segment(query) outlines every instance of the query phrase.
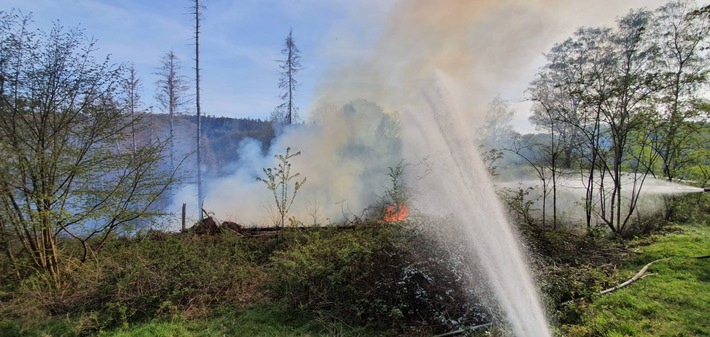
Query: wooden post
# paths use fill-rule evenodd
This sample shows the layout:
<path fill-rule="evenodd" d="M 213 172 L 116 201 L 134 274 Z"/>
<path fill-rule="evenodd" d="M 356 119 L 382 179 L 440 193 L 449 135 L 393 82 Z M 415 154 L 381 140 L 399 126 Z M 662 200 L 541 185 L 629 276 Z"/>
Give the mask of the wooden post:
<path fill-rule="evenodd" d="M 182 222 L 182 228 L 181 230 L 183 233 L 186 232 L 186 203 L 183 203 L 182 206 L 182 214 L 181 218 Z"/>

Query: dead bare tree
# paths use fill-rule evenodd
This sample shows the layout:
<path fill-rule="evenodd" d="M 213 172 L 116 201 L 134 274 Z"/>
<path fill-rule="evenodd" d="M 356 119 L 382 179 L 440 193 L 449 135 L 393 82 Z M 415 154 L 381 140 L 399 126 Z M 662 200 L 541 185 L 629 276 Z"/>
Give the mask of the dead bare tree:
<path fill-rule="evenodd" d="M 156 82 L 157 89 L 156 98 L 162 109 L 168 112 L 169 118 L 170 165 L 173 170 L 175 166 L 174 129 L 174 117 L 187 102 L 186 93 L 189 88 L 186 78 L 178 73 L 181 68 L 179 60 L 175 53 L 171 50 L 164 55 L 161 59 L 161 66 L 155 74 L 160 77 Z"/>
<path fill-rule="evenodd" d="M 141 89 L 141 82 L 137 75 L 134 64 L 131 64 L 128 69 L 127 77 L 122 82 L 122 86 L 125 96 L 124 100 L 127 112 L 130 116 L 131 124 L 132 151 L 134 154 L 137 150 L 136 133 L 136 125 L 137 115 L 143 111 L 138 111 L 140 108 L 140 97 L 139 92 Z"/>
<path fill-rule="evenodd" d="M 199 221 L 203 220 L 202 208 L 203 210 L 204 193 L 202 183 L 202 173 L 201 150 L 202 126 L 200 100 L 200 65 L 199 61 L 200 49 L 199 39 L 200 33 L 200 25 L 201 17 L 200 10 L 205 7 L 200 5 L 199 0 L 194 0 L 193 12 L 195 20 L 194 30 L 195 48 L 195 97 L 197 125 L 196 130 L 196 155 L 197 169 L 198 207 Z"/>
<path fill-rule="evenodd" d="M 296 73 L 303 69 L 300 60 L 300 51 L 295 44 L 293 37 L 292 30 L 290 30 L 288 35 L 284 42 L 284 47 L 281 52 L 285 59 L 279 61 L 280 72 L 279 87 L 282 91 L 280 97 L 283 101 L 276 109 L 272 115 L 272 120 L 288 124 L 292 124 L 297 115 L 298 109 L 294 102 L 295 91 L 298 83 L 295 77 Z"/>

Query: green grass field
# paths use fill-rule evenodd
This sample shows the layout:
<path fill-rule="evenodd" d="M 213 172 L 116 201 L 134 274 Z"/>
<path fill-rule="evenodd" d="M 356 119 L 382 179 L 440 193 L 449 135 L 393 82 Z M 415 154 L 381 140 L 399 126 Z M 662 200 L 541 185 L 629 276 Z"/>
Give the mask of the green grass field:
<path fill-rule="evenodd" d="M 264 337 L 315 337 L 338 336 L 378 336 L 377 332 L 369 331 L 363 328 L 356 328 L 343 325 L 332 325 L 324 331 L 324 326 L 292 312 L 287 311 L 273 305 L 260 305 L 240 313 L 229 311 L 220 312 L 212 318 L 200 321 L 189 322 L 184 320 L 178 320 L 170 322 L 152 322 L 101 333 L 99 337 L 201 337 L 224 336 L 247 337 L 257 336 Z"/>
<path fill-rule="evenodd" d="M 584 318 L 586 326 L 568 327 L 568 335 L 599 336 L 710 336 L 710 259 L 697 259 L 696 257 L 710 255 L 710 226 L 685 226 L 683 232 L 664 236 L 653 236 L 651 244 L 641 243 L 634 249 L 639 254 L 621 268 L 619 284 L 634 275 L 646 264 L 657 259 L 668 258 L 651 265 L 644 278 L 626 287 L 611 293 L 597 297 L 589 307 Z"/>

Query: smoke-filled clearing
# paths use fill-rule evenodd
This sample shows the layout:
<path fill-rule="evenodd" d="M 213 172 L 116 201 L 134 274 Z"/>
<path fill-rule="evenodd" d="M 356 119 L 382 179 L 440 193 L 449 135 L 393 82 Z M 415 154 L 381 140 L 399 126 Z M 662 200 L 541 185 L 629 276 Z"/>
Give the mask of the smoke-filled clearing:
<path fill-rule="evenodd" d="M 286 128 L 274 142 L 267 153 L 260 151 L 260 144 L 248 142 L 241 144 L 238 162 L 229 176 L 206 182 L 205 208 L 221 219 L 233 220 L 244 224 L 271 225 L 275 208 L 272 194 L 255 177 L 263 175 L 262 168 L 275 166 L 274 155 L 283 153 L 287 146 L 303 154 L 293 160 L 293 170 L 308 178 L 289 214 L 305 224 L 335 222 L 343 219 L 343 214 L 359 214 L 382 195 L 388 184 L 386 172 L 403 158 L 400 148 L 385 138 L 398 136 L 398 130 L 387 130 L 388 134 L 378 134 L 377 126 L 399 120 L 398 112 L 420 97 L 421 90 L 438 70 L 456 82 L 463 94 L 461 98 L 469 122 L 474 123 L 483 118 L 483 113 L 491 99 L 500 93 L 518 100 L 543 52 L 582 24 L 609 23 L 627 10 L 613 1 L 575 2 L 556 0 L 450 1 L 398 1 L 389 7 L 389 15 L 368 17 L 383 18 L 384 22 L 365 21 L 367 2 L 356 4 L 353 17 L 327 35 L 334 39 L 331 66 L 325 74 L 309 112 L 307 127 Z M 194 220 L 198 215 L 193 188 L 187 187 L 175 195 L 171 209 L 177 212 L 183 202 L 187 203 L 189 217 Z M 358 38 L 346 30 L 365 31 L 361 35 L 380 35 L 374 45 L 359 45 L 357 41 L 343 41 L 347 37 Z M 649 1 L 630 1 L 626 6 L 651 5 Z M 387 7 L 380 4 L 371 4 L 376 11 Z M 366 152 L 376 152 L 377 158 L 369 157 Z M 419 158 L 407 158 L 410 163 L 418 162 Z M 354 101 L 355 108 L 343 106 Z"/>
<path fill-rule="evenodd" d="M 363 27 L 356 16 L 338 28 L 345 31 L 352 27 L 367 30 L 382 27 L 380 37 L 373 46 L 361 46 L 355 41 L 333 43 L 338 48 L 366 48 L 355 52 L 338 50 L 317 91 L 307 125 L 288 128 L 282 132 L 266 155 L 261 152 L 259 143 L 244 142 L 240 150 L 240 161 L 229 177 L 207 183 L 205 207 L 219 217 L 250 225 L 273 224 L 276 210 L 271 192 L 255 178 L 262 175 L 262 169 L 275 166 L 274 155 L 283 154 L 287 146 L 303 154 L 292 159 L 292 169 L 308 179 L 288 214 L 304 224 L 321 224 L 341 221 L 348 214 L 356 215 L 381 199 L 389 183 L 387 171 L 403 159 L 412 164 L 430 157 L 433 171 L 424 180 L 408 177 L 418 193 L 409 209 L 413 212 L 432 212 L 453 215 L 456 222 L 464 227 L 489 277 L 488 281 L 516 334 L 520 336 L 550 336 L 547 322 L 515 232 L 508 224 L 471 138 L 491 99 L 499 94 L 509 99 L 519 100 L 544 52 L 582 24 L 597 25 L 599 18 L 608 23 L 627 10 L 614 1 L 574 2 L 560 0 L 396 1 L 385 21 Z M 194 192 L 188 191 L 177 196 L 177 201 L 194 200 Z M 625 6 L 650 5 L 649 1 L 628 1 Z M 338 36 L 337 30 L 329 36 Z"/>

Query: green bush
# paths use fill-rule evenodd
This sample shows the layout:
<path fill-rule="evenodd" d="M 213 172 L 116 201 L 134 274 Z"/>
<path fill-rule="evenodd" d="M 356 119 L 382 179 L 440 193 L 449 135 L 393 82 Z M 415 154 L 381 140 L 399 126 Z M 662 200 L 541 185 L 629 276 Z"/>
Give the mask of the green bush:
<path fill-rule="evenodd" d="M 24 279 L 6 302 L 9 308 L 0 313 L 0 318 L 6 317 L 18 320 L 49 320 L 53 317 L 67 317 L 77 329 L 77 334 L 92 333 L 104 329 L 127 326 L 130 322 L 147 321 L 157 318 L 173 319 L 178 317 L 195 318 L 208 316 L 213 309 L 224 306 L 239 307 L 263 297 L 263 292 L 258 290 L 266 276 L 263 264 L 269 254 L 268 248 L 275 246 L 260 239 L 249 240 L 228 234 L 214 236 L 182 235 L 156 232 L 146 236 L 129 239 L 111 239 L 95 259 L 80 263 L 67 263 L 71 268 L 64 273 L 63 288 L 55 291 L 43 285 L 41 273 Z"/>
<path fill-rule="evenodd" d="M 710 224 L 710 193 L 690 193 L 680 195 L 667 197 L 666 201 L 669 209 L 669 220 L 676 223 Z"/>
<path fill-rule="evenodd" d="M 481 307 L 476 306 L 457 272 L 450 264 L 450 257 L 422 232 L 407 224 L 370 224 L 349 229 L 325 228 L 305 231 L 294 238 L 289 248 L 278 252 L 274 255 L 272 276 L 269 285 L 274 295 L 293 308 L 312 312 L 320 317 L 331 318 L 353 324 L 372 325 L 437 332 L 487 320 L 487 315 Z"/>

